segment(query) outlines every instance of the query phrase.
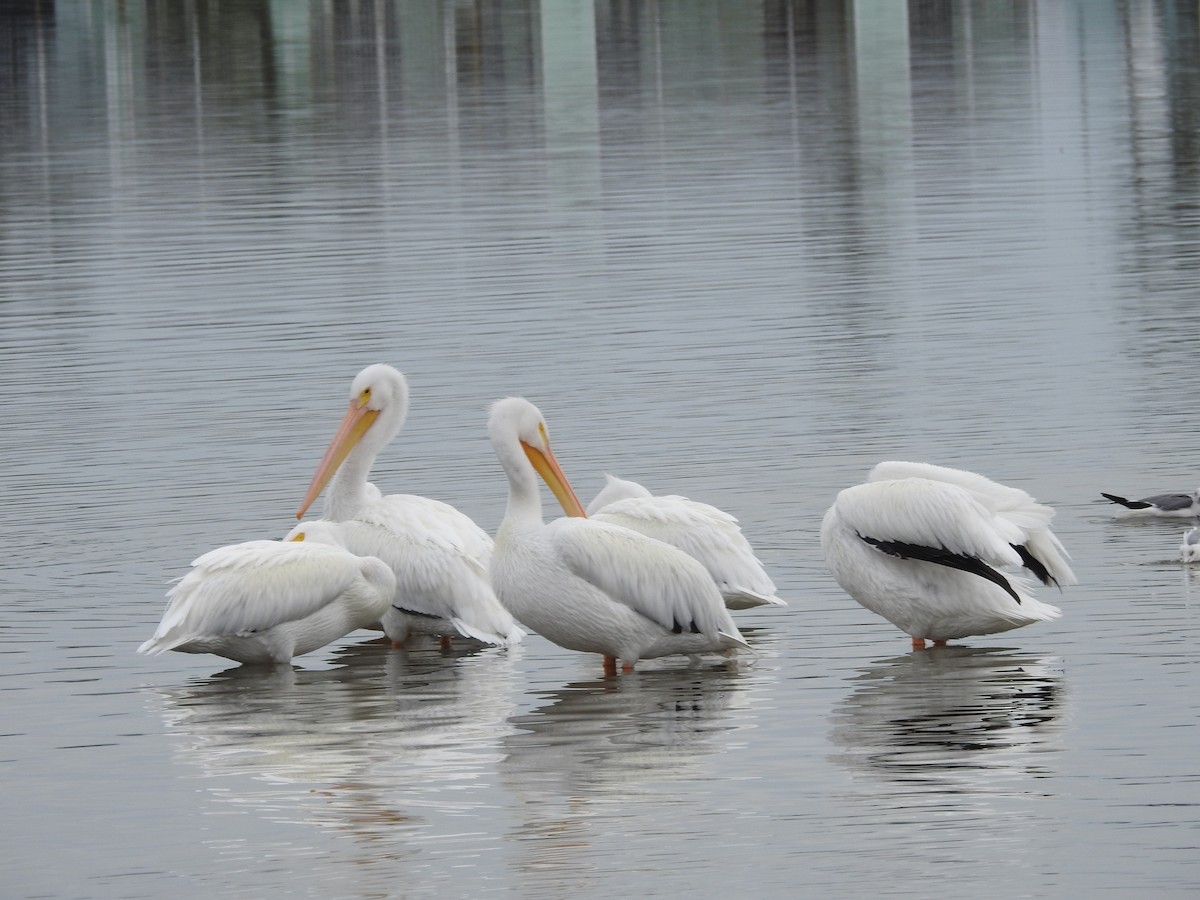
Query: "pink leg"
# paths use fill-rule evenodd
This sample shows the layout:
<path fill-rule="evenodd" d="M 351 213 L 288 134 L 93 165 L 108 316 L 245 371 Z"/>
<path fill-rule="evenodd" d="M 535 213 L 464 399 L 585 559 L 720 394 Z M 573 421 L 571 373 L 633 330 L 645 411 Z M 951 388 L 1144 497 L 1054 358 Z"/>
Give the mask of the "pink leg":
<path fill-rule="evenodd" d="M 617 671 L 617 660 L 615 656 L 603 656 L 604 676 L 616 675 Z"/>
<path fill-rule="evenodd" d="M 912 650 L 925 650 L 925 639 L 918 637 L 912 637 Z"/>

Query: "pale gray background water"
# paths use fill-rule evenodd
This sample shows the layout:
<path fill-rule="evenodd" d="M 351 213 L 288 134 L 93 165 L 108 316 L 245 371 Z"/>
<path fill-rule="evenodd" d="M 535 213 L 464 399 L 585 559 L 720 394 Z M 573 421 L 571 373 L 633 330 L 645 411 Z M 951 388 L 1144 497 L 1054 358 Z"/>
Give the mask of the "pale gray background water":
<path fill-rule="evenodd" d="M 4 3 L 0 21 L 0 451 L 2 894 L 39 897 L 384 896 L 1195 896 L 1200 887 L 1200 583 L 1175 560 L 1183 524 L 1115 524 L 1097 492 L 1144 494 L 1200 485 L 1194 404 L 1200 392 L 1200 110 L 1197 5 L 1172 2 L 682 2 L 26 2 Z M 485 405 L 506 393 L 526 394 L 548 414 L 560 459 L 586 499 L 609 470 L 734 511 L 792 605 L 737 617 L 759 654 L 733 668 L 664 660 L 604 682 L 597 659 L 561 651 L 534 636 L 518 651 L 391 652 L 359 632 L 275 675 L 233 669 L 216 657 L 134 655 L 159 619 L 165 585 L 207 548 L 285 532 L 359 367 L 382 359 L 409 373 L 414 405 L 408 428 L 375 470 L 380 487 L 447 499 L 494 530 L 506 490 L 484 435 Z M 967 466 L 1051 501 L 1083 584 L 1043 596 L 1065 608 L 1063 620 L 929 654 L 846 598 L 822 567 L 815 531 L 824 508 L 878 459 L 899 457 Z"/>

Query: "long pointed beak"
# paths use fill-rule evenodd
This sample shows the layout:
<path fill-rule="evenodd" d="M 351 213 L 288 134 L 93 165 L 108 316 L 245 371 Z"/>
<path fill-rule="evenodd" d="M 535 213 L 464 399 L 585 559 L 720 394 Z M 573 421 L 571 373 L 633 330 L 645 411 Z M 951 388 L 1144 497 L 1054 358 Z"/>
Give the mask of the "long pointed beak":
<path fill-rule="evenodd" d="M 379 415 L 379 411 L 360 406 L 355 401 L 351 401 L 346 413 L 316 470 L 300 508 L 296 515 L 297 519 L 301 519 L 354 447 L 371 426 Z"/>
<path fill-rule="evenodd" d="M 586 517 L 586 512 L 553 454 L 549 448 L 544 452 L 522 441 L 521 447 L 535 469 L 551 490 L 568 517 Z"/>

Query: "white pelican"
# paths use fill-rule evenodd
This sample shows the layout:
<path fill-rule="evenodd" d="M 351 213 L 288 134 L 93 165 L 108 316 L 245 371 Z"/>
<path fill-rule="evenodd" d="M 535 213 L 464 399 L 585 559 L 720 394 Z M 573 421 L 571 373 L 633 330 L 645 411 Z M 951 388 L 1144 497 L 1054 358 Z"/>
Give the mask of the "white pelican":
<path fill-rule="evenodd" d="M 726 607 L 735 611 L 764 605 L 785 606 L 786 602 L 775 595 L 776 588 L 744 536 L 735 517 L 713 506 L 676 495 L 654 495 L 640 483 L 605 474 L 606 483 L 587 508 L 588 518 L 626 527 L 677 547 L 703 564 L 721 591 Z"/>
<path fill-rule="evenodd" d="M 411 633 L 449 635 L 455 633 L 505 647 L 519 642 L 525 634 L 495 596 L 488 575 L 493 540 L 467 516 L 444 502 L 409 494 L 384 495 L 367 480 L 376 455 L 400 432 L 408 412 L 408 386 L 404 375 L 389 365 L 375 364 L 363 369 L 351 383 L 349 407 L 313 477 L 296 518 L 301 518 L 328 483 L 325 518 L 341 525 L 333 540 L 354 554 L 377 556 L 393 568 L 397 583 L 394 604 L 382 624 L 393 644 L 402 644 Z"/>
<path fill-rule="evenodd" d="M 1151 517 L 1184 518 L 1200 516 L 1200 490 L 1189 493 L 1168 493 L 1155 495 L 1136 500 L 1131 500 L 1117 495 L 1101 492 L 1101 496 L 1113 503 L 1125 507 L 1116 514 L 1122 518 Z"/>
<path fill-rule="evenodd" d="M 1192 527 L 1184 534 L 1180 549 L 1181 560 L 1186 563 L 1194 562 L 1200 559 L 1200 527 Z"/>
<path fill-rule="evenodd" d="M 289 541 L 256 540 L 215 549 L 194 560 L 191 570 L 168 592 L 169 605 L 153 637 L 137 648 L 139 653 L 156 654 L 170 649 L 190 653 L 211 653 L 246 664 L 284 664 L 378 620 L 389 607 L 395 591 L 395 578 L 390 568 L 378 558 L 361 557 L 329 544 L 322 523 L 308 523 Z"/>
<path fill-rule="evenodd" d="M 628 672 L 639 659 L 748 648 L 728 613 L 719 591 L 703 566 L 680 550 L 629 529 L 589 519 L 551 451 L 546 423 L 539 410 L 524 398 L 511 397 L 494 402 L 489 415 L 489 437 L 510 483 L 507 509 L 497 534 L 491 574 L 499 597 L 518 619 L 552 642 L 568 649 L 603 654 L 605 673 L 614 673 L 618 658 Z M 540 473 L 569 516 L 544 523 L 537 477 Z"/>
<path fill-rule="evenodd" d="M 939 645 L 951 639 L 999 632 L 1060 617 L 1061 611 L 1032 597 L 1028 581 L 999 571 L 1000 566 L 1026 566 L 1046 582 L 1076 583 L 1060 544 L 1047 525 L 1054 512 L 1026 495 L 968 472 L 909 463 L 886 463 L 871 472 L 882 477 L 841 491 L 822 521 L 821 542 L 826 562 L 836 581 L 860 604 L 888 620 L 911 636 L 914 649 L 922 649 L 928 639 Z M 931 477 L 885 477 L 888 473 L 923 470 Z M 1017 502 L 1022 494 L 1028 502 Z"/>

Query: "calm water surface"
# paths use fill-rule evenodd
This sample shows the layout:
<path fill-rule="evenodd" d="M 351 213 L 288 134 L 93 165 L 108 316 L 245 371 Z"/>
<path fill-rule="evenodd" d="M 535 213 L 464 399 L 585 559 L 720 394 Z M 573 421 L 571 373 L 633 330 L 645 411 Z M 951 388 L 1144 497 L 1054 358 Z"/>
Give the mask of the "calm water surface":
<path fill-rule="evenodd" d="M 794 896 L 1183 896 L 1200 891 L 1200 578 L 1175 561 L 1183 523 L 1115 523 L 1098 491 L 1142 495 L 1200 484 L 1191 404 L 1200 391 L 1200 105 L 1196 6 L 1174 3 L 835 2 L 479 3 L 186 3 L 25 0 L 0 13 L 0 492 L 5 497 L 0 759 L 4 894 L 29 897 Z M 486 404 L 503 394 L 526 394 L 548 415 L 561 461 L 585 498 L 611 471 L 736 513 L 791 606 L 738 614 L 756 654 L 737 663 L 658 660 L 605 680 L 598 662 L 531 637 L 520 649 L 390 650 L 361 631 L 276 673 L 231 669 L 217 657 L 135 655 L 159 619 L 166 585 L 209 547 L 284 533 L 360 367 L 382 359 L 409 373 L 414 400 L 408 428 L 375 469 L 380 487 L 446 499 L 494 530 L 506 490 L 484 434 Z M 1051 503 L 1083 584 L 1047 598 L 1065 608 L 1063 620 L 923 654 L 840 592 L 821 563 L 816 526 L 834 494 L 884 457 L 964 466 L 1020 486 Z"/>

